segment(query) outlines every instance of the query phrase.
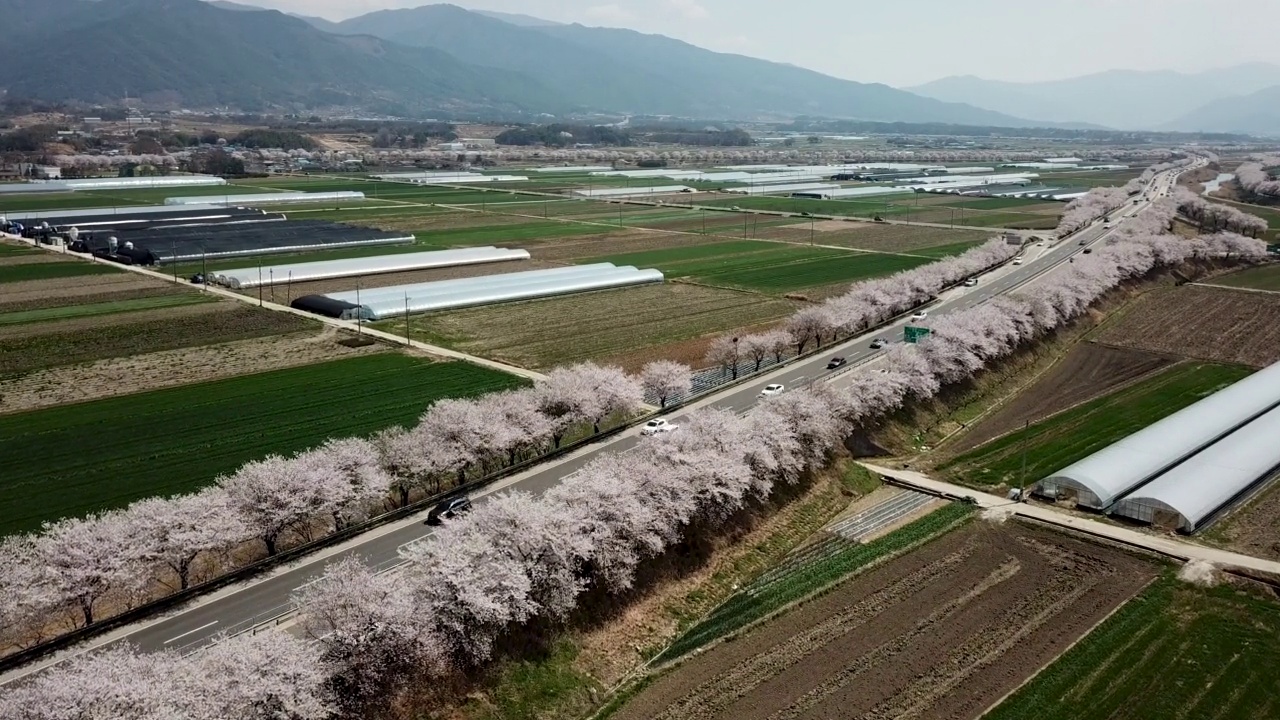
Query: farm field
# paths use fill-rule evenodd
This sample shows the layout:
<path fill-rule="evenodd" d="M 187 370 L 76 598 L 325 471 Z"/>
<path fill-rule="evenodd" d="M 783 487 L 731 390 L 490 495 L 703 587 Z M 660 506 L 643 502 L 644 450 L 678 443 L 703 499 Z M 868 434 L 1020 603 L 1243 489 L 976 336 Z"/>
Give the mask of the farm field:
<path fill-rule="evenodd" d="M 123 272 L 117 268 L 101 263 L 52 255 L 36 256 L 32 255 L 19 258 L 26 262 L 7 264 L 0 259 L 0 285 L 15 283 L 99 275 L 115 274 Z"/>
<path fill-rule="evenodd" d="M 666 358 L 661 348 L 723 331 L 777 321 L 799 308 L 799 303 L 736 291 L 678 283 L 667 283 L 423 315 L 411 318 L 411 333 L 418 339 L 525 367 L 546 368 L 559 364 L 589 360 L 606 361 L 644 351 Z M 403 332 L 403 321 L 387 321 L 381 324 L 389 332 Z M 701 365 L 701 352 L 694 357 L 671 357 Z"/>
<path fill-rule="evenodd" d="M 1127 308 L 1095 338 L 1099 342 L 1153 352 L 1177 355 L 1203 360 L 1263 367 L 1280 360 L 1280 296 L 1212 287 L 1189 285 L 1153 291 L 1144 296 Z"/>
<path fill-rule="evenodd" d="M 0 380 L 50 367 L 72 365 L 104 359 L 316 329 L 320 325 L 315 321 L 289 314 L 270 311 L 229 300 L 207 303 L 0 327 Z"/>
<path fill-rule="evenodd" d="M 143 497 L 192 491 L 247 462 L 270 454 L 297 452 L 331 437 L 367 434 L 390 425 L 413 422 L 436 398 L 473 396 L 520 385 L 519 378 L 465 363 L 432 363 L 397 353 L 384 353 L 28 412 L 0 416 L 0 433 L 8 440 L 0 448 L 0 462 L 11 469 L 0 486 L 0 503 L 9 510 L 0 521 L 0 533 L 34 530 L 43 521 L 120 506 Z"/>
<path fill-rule="evenodd" d="M 851 717 L 975 718 L 1150 582 L 1158 574 L 1155 566 L 1123 552 L 1017 523 L 998 525 L 975 521 L 898 558 L 856 574 L 822 595 L 727 642 L 711 647 L 653 680 L 611 717 L 619 720 L 658 718 L 662 720 Z"/>
<path fill-rule="evenodd" d="M 1280 264 L 1270 264 L 1248 269 L 1213 279 L 1213 284 L 1230 286 L 1240 288 L 1280 292 Z"/>
<path fill-rule="evenodd" d="M 1027 422 L 1036 423 L 1059 412 L 1108 394 L 1170 366 L 1176 359 L 1167 356 L 1088 343 L 1076 347 L 1031 385 L 1019 391 L 1017 397 L 982 419 L 959 436 L 958 441 L 947 448 L 947 452 L 964 452 L 1005 434 L 1023 428 Z"/>
<path fill-rule="evenodd" d="M 1250 374 L 1253 370 L 1242 366 L 1187 362 L 1168 368 L 1124 389 L 1082 404 L 1025 428 L 1012 431 L 940 464 L 939 468 L 958 481 L 981 486 L 1017 485 L 1044 477 L 1157 421 Z M 1025 448 L 1026 474 L 1021 478 Z"/>
<path fill-rule="evenodd" d="M 1102 720 L 1121 717 L 1137 720 L 1267 718 L 1280 714 L 1280 700 L 1274 668 L 1280 665 L 1280 608 L 1273 600 L 1226 586 L 1203 590 L 1167 576 L 1157 581 L 986 716 L 991 720 Z"/>
<path fill-rule="evenodd" d="M 958 253 L 992 237 L 995 233 L 979 230 L 939 228 L 886 224 L 839 221 L 820 221 L 814 224 L 814 242 L 821 245 L 846 247 L 860 250 L 912 254 L 937 257 Z M 759 233 L 759 237 L 803 243 L 809 242 L 810 230 L 808 222 L 770 228 Z"/>
<path fill-rule="evenodd" d="M 229 194 L 246 194 L 271 191 L 247 184 L 232 183 L 219 186 L 184 186 L 165 188 L 152 188 L 132 190 L 122 189 L 8 195 L 0 196 L 0 212 L 31 211 L 51 211 L 85 208 L 107 208 L 154 204 L 161 204 L 169 197 Z"/>
<path fill-rule="evenodd" d="M 176 293 L 91 304 L 81 304 L 58 307 L 52 307 L 12 312 L 0 312 L 0 327 L 38 322 L 105 315 L 184 306 L 216 301 L 215 299 L 195 293 Z"/>

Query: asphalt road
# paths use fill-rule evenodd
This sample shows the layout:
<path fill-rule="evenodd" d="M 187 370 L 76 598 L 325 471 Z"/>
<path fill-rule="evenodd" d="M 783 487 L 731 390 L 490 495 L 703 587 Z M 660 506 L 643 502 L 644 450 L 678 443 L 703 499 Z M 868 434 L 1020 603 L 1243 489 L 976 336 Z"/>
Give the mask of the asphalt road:
<path fill-rule="evenodd" d="M 289 611 L 290 598 L 297 588 L 322 575 L 327 563 L 354 555 L 375 566 L 390 567 L 398 563 L 398 548 L 428 535 L 431 529 L 421 523 L 424 515 L 362 535 L 338 552 L 310 557 L 265 579 L 230 588 L 171 612 L 167 616 L 113 633 L 105 643 L 129 642 L 149 651 L 168 649 L 187 651 L 208 643 L 224 632 L 239 632 Z M 765 384 L 780 383 L 790 388 L 841 376 L 845 370 L 878 358 L 884 351 L 870 349 L 870 344 L 877 336 L 901 341 L 906 319 L 888 327 L 846 342 L 812 358 L 776 370 L 703 399 L 695 407 L 711 406 L 742 412 L 754 405 Z M 1053 246 L 1030 248 L 1023 265 L 1008 264 L 981 277 L 978 286 L 947 291 L 928 309 L 930 316 L 965 309 L 1019 287 L 1059 265 L 1112 232 L 1099 223 Z M 510 488 L 540 494 L 604 452 L 622 452 L 635 446 L 639 440 L 638 427 L 590 447 L 563 460 L 536 468 L 483 491 L 482 496 Z M 830 357 L 844 356 L 849 364 L 837 370 L 825 369 Z M 1124 221 L 1119 215 L 1148 206 L 1144 196 L 1143 204 L 1116 211 L 1117 224 Z M 679 424 L 684 416 L 677 414 L 671 421 Z"/>

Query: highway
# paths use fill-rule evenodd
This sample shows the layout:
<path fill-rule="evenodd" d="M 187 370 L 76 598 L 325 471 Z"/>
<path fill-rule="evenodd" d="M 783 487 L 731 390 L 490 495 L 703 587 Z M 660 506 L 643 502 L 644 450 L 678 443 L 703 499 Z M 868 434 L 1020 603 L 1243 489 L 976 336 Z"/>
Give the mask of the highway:
<path fill-rule="evenodd" d="M 163 616 L 117 630 L 93 641 L 92 648 L 124 641 L 149 651 L 172 649 L 185 652 L 207 644 L 225 632 L 241 632 L 255 626 L 266 626 L 290 610 L 290 596 L 301 586 L 323 574 L 326 564 L 353 555 L 383 569 L 399 563 L 398 549 L 431 533 L 423 523 L 424 513 L 355 538 L 344 545 L 304 558 L 263 578 L 236 585 L 187 604 Z M 743 413 L 758 401 L 758 395 L 766 384 L 781 383 L 789 389 L 845 375 L 845 371 L 876 359 L 885 351 L 870 349 L 871 340 L 881 337 L 901 341 L 907 319 L 833 347 L 821 354 L 772 371 L 751 380 L 711 394 L 687 408 L 715 407 Z M 1056 244 L 1029 247 L 1022 265 L 1008 263 L 980 277 L 977 287 L 953 289 L 943 293 L 927 310 L 931 316 L 966 309 L 1020 287 L 1060 265 L 1113 232 L 1100 221 Z M 503 481 L 472 496 L 478 503 L 487 495 L 510 489 L 540 494 L 603 453 L 627 451 L 640 441 L 639 426 Z M 1117 226 L 1129 217 L 1120 215 L 1147 208 L 1151 199 L 1170 192 L 1163 175 L 1153 180 L 1141 203 L 1114 212 Z M 77 648 L 10 674 L 5 683 L 86 649 Z M 842 356 L 849 362 L 844 368 L 828 371 L 825 365 L 834 356 Z M 671 418 L 678 424 L 684 416 L 685 409 Z"/>

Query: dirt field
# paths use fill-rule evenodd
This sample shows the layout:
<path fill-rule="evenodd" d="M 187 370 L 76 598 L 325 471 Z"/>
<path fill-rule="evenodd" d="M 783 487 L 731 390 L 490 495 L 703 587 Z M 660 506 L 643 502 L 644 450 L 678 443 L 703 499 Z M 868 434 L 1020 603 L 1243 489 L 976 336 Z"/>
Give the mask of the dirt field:
<path fill-rule="evenodd" d="M 974 718 L 1049 660 L 1057 656 L 1110 611 L 1134 595 L 1156 575 L 1154 566 L 1119 551 L 1029 527 L 978 522 L 842 584 L 839 588 L 730 642 L 719 644 L 656 680 L 612 717 L 622 720 L 849 718 Z"/>
<path fill-rule="evenodd" d="M 1109 324 L 1097 338 L 1101 343 L 1200 359 L 1262 367 L 1280 360 L 1280 295 L 1188 285 L 1149 293 Z"/>
<path fill-rule="evenodd" d="M 390 348 L 380 343 L 352 349 L 336 342 L 340 337 L 337 329 L 327 326 L 321 333 L 300 333 L 107 359 L 80 365 L 55 367 L 36 371 L 17 379 L 0 380 L 0 413 L 18 412 L 56 405 L 97 399 L 310 364 L 386 351 Z M 117 378 L 130 378 L 128 383 L 114 382 Z"/>
<path fill-rule="evenodd" d="M 369 275 L 359 278 L 360 288 L 373 288 L 511 273 L 531 271 L 564 266 L 560 264 L 532 261 L 513 261 L 423 270 L 411 272 Z M 285 284 L 278 283 L 273 287 L 263 287 L 263 298 L 285 303 L 290 298 L 295 299 L 304 295 L 352 291 L 356 289 L 357 278 L 340 278 L 313 282 Z M 238 292 L 251 297 L 258 297 L 258 288 L 248 288 Z"/>
<path fill-rule="evenodd" d="M 1275 531 L 1280 520 L 1280 482 L 1273 481 L 1245 505 L 1237 508 L 1210 527 L 1203 538 L 1216 544 L 1220 544 L 1234 551 L 1257 557 L 1280 560 L 1280 535 Z"/>
<path fill-rule="evenodd" d="M 12 312 L 76 304 L 88 304 L 182 292 L 169 283 L 132 273 L 115 273 L 48 280 L 38 280 L 0 284 L 0 312 Z"/>
<path fill-rule="evenodd" d="M 1028 422 L 1035 423 L 1054 414 L 1112 392 L 1171 364 L 1176 360 L 1168 356 L 1089 343 L 1078 346 L 1033 384 L 1019 392 L 1017 396 L 980 421 L 946 448 L 948 452 L 964 452 L 1005 434 L 1022 428 Z"/>
<path fill-rule="evenodd" d="M 228 300 L 187 306 L 20 325 L 0 327 L 0 377 L 23 374 L 59 365 L 72 365 L 104 359 L 287 333 L 318 330 L 318 323 L 293 315 L 265 310 Z"/>
<path fill-rule="evenodd" d="M 418 316 L 411 322 L 419 338 L 526 367 L 546 367 L 589 359 L 608 360 L 658 346 L 674 344 L 735 328 L 758 325 L 779 319 L 793 312 L 800 304 L 780 299 L 766 299 L 754 294 L 671 282 L 663 284 L 597 292 Z M 388 327 L 396 333 L 404 326 L 388 320 Z"/>
<path fill-rule="evenodd" d="M 690 246 L 725 241 L 722 237 L 702 237 L 690 235 L 671 234 L 644 230 L 627 230 L 598 235 L 586 235 L 558 239 L 554 241 L 528 245 L 527 248 L 535 261 L 568 262 L 589 258 Z"/>

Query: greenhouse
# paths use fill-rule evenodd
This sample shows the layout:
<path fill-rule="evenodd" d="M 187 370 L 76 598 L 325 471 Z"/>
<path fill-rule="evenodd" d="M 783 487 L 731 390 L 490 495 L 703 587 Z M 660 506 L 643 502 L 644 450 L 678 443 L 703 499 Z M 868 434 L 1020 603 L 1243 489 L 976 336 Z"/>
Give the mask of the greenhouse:
<path fill-rule="evenodd" d="M 665 195 L 689 192 L 694 191 L 690 187 L 682 185 L 665 185 L 661 186 L 631 187 L 625 188 L 595 188 L 574 190 L 573 194 L 582 197 L 593 198 L 616 199 L 657 195 Z"/>
<path fill-rule="evenodd" d="M 787 194 L 802 192 L 809 192 L 838 189 L 840 185 L 828 183 L 798 183 L 794 184 L 768 185 L 754 185 L 746 187 L 730 188 L 724 191 L 730 193 L 749 195 Z"/>
<path fill-rule="evenodd" d="M 1280 363 L 1277 363 L 1197 402 L 1041 480 L 1034 489 L 1038 493 L 1053 498 L 1074 496 L 1079 506 L 1101 511 L 1180 463 L 1280 405 Z"/>
<path fill-rule="evenodd" d="M 1184 461 L 1118 502 L 1109 513 L 1147 523 L 1174 526 L 1183 532 L 1192 533 L 1204 527 L 1227 508 L 1280 469 L 1280 446 L 1273 442 L 1280 433 L 1280 408 L 1274 409 Z"/>
<path fill-rule="evenodd" d="M 489 246 L 449 250 L 408 253 L 253 267 L 222 271 L 210 276 L 212 282 L 234 288 L 249 288 L 266 285 L 402 272 L 507 261 L 529 260 L 530 256 L 526 250 L 500 248 Z"/>
<path fill-rule="evenodd" d="M 417 240 L 411 235 L 318 220 L 285 220 L 283 215 L 267 216 L 259 220 L 190 224 L 110 231 L 122 244 L 131 243 L 135 247 L 152 251 L 159 263 L 178 262 L 351 247 L 412 244 Z"/>
<path fill-rule="evenodd" d="M 43 221 L 54 227 L 76 224 L 100 224 L 116 222 L 155 222 L 169 220 L 186 220 L 209 217 L 239 217 L 262 216 L 262 210 L 250 208 L 229 208 L 206 205 L 202 206 L 178 208 L 167 206 L 114 207 L 71 210 L 45 210 L 15 211 L 6 213 L 7 219 L 31 226 Z"/>
<path fill-rule="evenodd" d="M 351 308 L 341 316 L 347 319 L 377 320 L 410 314 L 546 297 L 642 284 L 664 282 L 663 274 L 655 269 L 640 270 L 632 266 L 618 267 L 609 262 L 589 265 L 440 281 L 328 294 L 323 297 L 333 302 L 351 304 Z"/>
<path fill-rule="evenodd" d="M 337 191 L 333 192 L 294 192 L 199 196 L 177 197 L 166 198 L 164 202 L 167 206 L 201 205 L 224 206 L 234 206 L 258 204 L 332 202 L 346 200 L 363 200 L 365 196 L 364 192 Z"/>

